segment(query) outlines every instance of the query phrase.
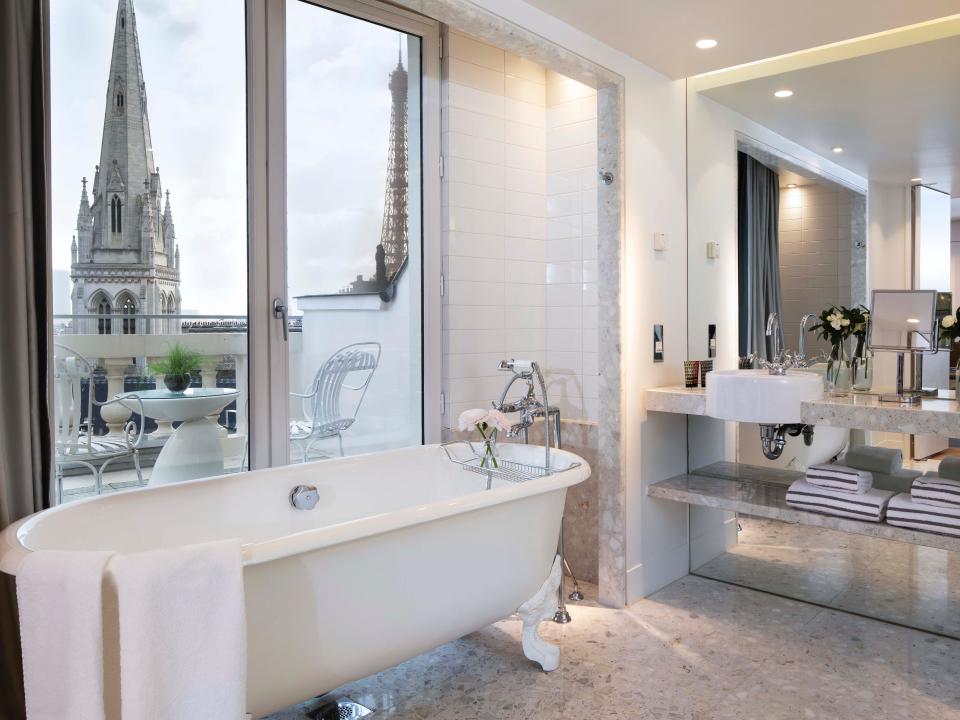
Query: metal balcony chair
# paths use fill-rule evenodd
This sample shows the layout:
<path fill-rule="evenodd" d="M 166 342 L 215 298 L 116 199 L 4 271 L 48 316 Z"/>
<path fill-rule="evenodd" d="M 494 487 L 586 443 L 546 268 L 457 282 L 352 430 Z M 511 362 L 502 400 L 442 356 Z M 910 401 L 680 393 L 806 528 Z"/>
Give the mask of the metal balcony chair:
<path fill-rule="evenodd" d="M 344 455 L 342 433 L 353 425 L 380 360 L 381 346 L 379 342 L 365 342 L 348 345 L 335 352 L 318 370 L 313 381 L 303 393 L 291 393 L 292 397 L 300 398 L 304 419 L 290 422 L 290 440 L 302 447 L 303 463 L 307 461 L 309 452 L 316 441 L 334 437 L 338 439 L 340 456 Z M 343 389 L 352 391 L 355 405 L 350 397 L 342 400 L 351 408 L 344 412 L 341 402 Z M 353 375 L 355 384 L 347 384 Z"/>
<path fill-rule="evenodd" d="M 126 395 L 123 405 L 138 404 L 141 421 L 139 429 L 132 419 L 126 423 L 120 436 L 94 436 L 93 431 L 93 408 L 117 404 L 119 400 L 99 402 L 94 399 L 94 365 L 74 350 L 62 344 L 54 344 L 55 481 L 56 503 L 62 502 L 64 468 L 71 465 L 80 465 L 90 470 L 94 477 L 96 493 L 100 494 L 103 488 L 102 477 L 108 466 L 115 460 L 126 457 L 132 458 L 140 486 L 144 484 L 139 458 L 139 451 L 144 439 L 143 404 L 137 395 Z M 85 379 L 88 384 L 87 399 L 83 402 L 82 385 Z"/>

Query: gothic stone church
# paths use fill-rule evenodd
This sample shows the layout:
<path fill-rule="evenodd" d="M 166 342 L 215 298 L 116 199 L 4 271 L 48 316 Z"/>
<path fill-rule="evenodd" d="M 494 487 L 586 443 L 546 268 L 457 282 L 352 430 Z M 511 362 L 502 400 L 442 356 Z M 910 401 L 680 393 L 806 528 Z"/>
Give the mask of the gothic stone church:
<path fill-rule="evenodd" d="M 84 178 L 71 266 L 73 315 L 101 315 L 96 321 L 96 333 L 105 334 L 148 332 L 161 325 L 134 318 L 109 318 L 118 315 L 178 314 L 181 308 L 179 255 L 168 193 L 163 197 L 159 169 L 155 166 L 147 109 L 147 102 L 132 0 L 119 0 L 108 82 L 100 158 L 92 186 L 92 205 Z M 91 327 L 79 331 L 94 332 Z"/>

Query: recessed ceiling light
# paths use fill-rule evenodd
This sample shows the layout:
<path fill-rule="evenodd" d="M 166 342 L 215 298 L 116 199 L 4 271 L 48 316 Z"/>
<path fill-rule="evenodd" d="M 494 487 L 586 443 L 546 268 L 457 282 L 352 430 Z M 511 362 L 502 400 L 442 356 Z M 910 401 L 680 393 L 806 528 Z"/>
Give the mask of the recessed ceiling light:
<path fill-rule="evenodd" d="M 781 99 L 786 98 L 793 96 L 794 92 L 788 89 L 783 89 L 775 91 L 774 96 Z"/>
<path fill-rule="evenodd" d="M 786 187 L 791 189 L 797 187 L 797 185 L 793 183 L 789 183 L 791 184 L 787 184 Z"/>
<path fill-rule="evenodd" d="M 921 177 L 911 178 L 910 182 L 916 184 L 922 183 L 923 179 Z"/>
<path fill-rule="evenodd" d="M 919 324 L 920 320 L 915 318 L 907 318 L 907 323 L 914 324 Z"/>
<path fill-rule="evenodd" d="M 844 148 L 840 146 L 835 146 L 832 148 L 832 152 L 836 154 L 839 154 L 844 152 Z"/>
<path fill-rule="evenodd" d="M 718 45 L 718 41 L 711 39 L 707 38 L 703 38 L 696 41 L 695 45 L 699 49 L 712 49 Z"/>

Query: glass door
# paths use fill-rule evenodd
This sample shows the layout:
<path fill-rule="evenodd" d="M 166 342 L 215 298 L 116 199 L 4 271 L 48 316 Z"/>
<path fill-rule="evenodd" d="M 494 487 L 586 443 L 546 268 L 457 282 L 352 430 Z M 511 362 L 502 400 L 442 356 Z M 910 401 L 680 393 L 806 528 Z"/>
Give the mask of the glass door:
<path fill-rule="evenodd" d="M 284 5 L 283 66 L 284 196 L 274 199 L 283 216 L 282 242 L 269 241 L 272 368 L 268 386 L 274 408 L 272 466 L 422 444 L 432 432 L 423 422 L 431 384 L 426 382 L 432 318 L 424 281 L 439 234 L 425 232 L 425 212 L 440 213 L 433 200 L 439 180 L 439 162 L 427 177 L 425 158 L 437 149 L 435 141 L 424 145 L 423 137 L 439 138 L 436 73 L 428 74 L 437 64 L 436 25 L 407 13 L 362 2 L 327 3 L 287 0 Z"/>
<path fill-rule="evenodd" d="M 178 5 L 117 0 L 51 0 L 50 13 L 52 289 L 52 386 L 55 503 L 238 471 L 246 468 L 249 349 L 247 331 L 248 288 L 247 127 L 243 119 L 247 96 L 244 0 L 222 0 Z"/>

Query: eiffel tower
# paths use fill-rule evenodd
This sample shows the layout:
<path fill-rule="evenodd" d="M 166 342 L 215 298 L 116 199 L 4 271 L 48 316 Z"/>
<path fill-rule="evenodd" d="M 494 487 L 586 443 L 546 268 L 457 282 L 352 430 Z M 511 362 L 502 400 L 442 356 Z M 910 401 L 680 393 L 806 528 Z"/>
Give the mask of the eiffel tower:
<path fill-rule="evenodd" d="M 407 121 L 408 73 L 402 64 L 402 49 L 398 54 L 398 65 L 390 74 L 389 88 L 392 96 L 392 102 L 385 197 L 380 245 L 378 249 L 377 280 L 382 282 L 381 288 L 393 281 L 406 262 L 408 251 L 408 162 Z M 379 256 L 382 247 L 384 270 L 380 269 Z"/>

